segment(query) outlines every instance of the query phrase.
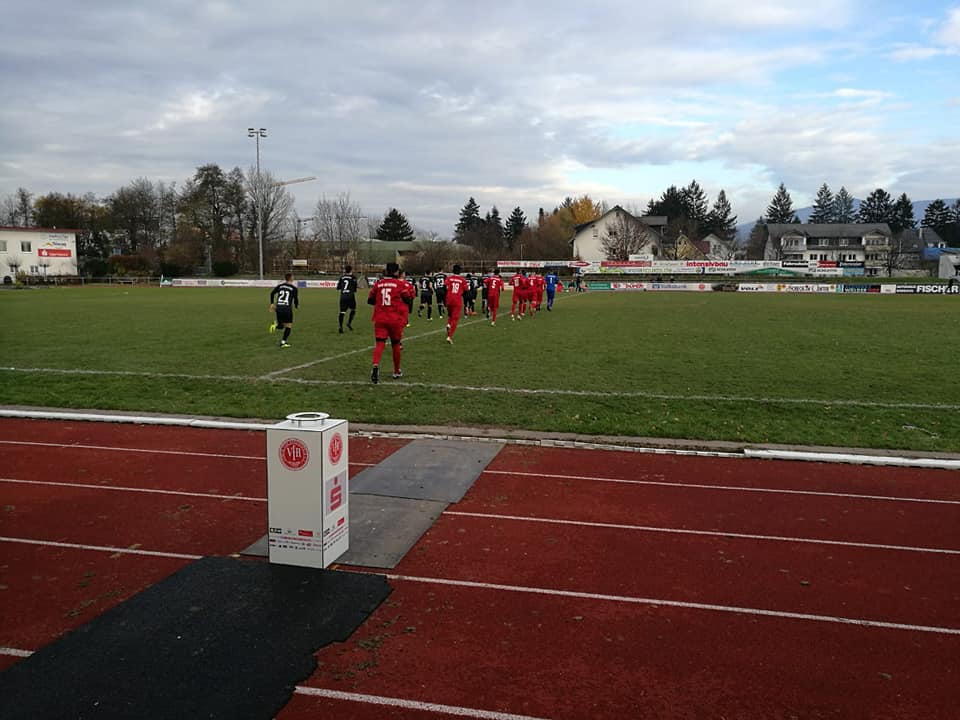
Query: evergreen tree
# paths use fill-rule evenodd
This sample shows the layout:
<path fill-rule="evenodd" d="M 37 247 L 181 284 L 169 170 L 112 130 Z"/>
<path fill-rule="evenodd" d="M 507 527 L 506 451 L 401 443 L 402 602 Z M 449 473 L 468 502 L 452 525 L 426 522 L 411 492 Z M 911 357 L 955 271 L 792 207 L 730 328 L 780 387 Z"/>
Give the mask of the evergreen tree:
<path fill-rule="evenodd" d="M 855 215 L 853 198 L 848 192 L 845 187 L 842 186 L 834 198 L 834 203 L 833 222 L 838 223 L 846 224 L 854 222 Z"/>
<path fill-rule="evenodd" d="M 689 185 L 680 192 L 685 209 L 685 213 L 688 218 L 699 225 L 703 225 L 707 221 L 709 202 L 707 196 L 694 178 Z"/>
<path fill-rule="evenodd" d="M 505 233 L 501 217 L 496 206 L 493 206 L 491 210 L 486 214 L 483 225 L 483 231 L 487 234 L 489 243 L 496 247 L 502 246 Z"/>
<path fill-rule="evenodd" d="M 674 185 L 672 185 L 662 193 L 659 200 L 650 199 L 646 211 L 648 215 L 665 216 L 671 221 L 682 217 L 686 217 L 687 213 L 687 207 L 683 193 Z"/>
<path fill-rule="evenodd" d="M 792 199 L 782 182 L 778 189 L 766 211 L 765 223 L 770 224 L 799 222 L 792 206 Z"/>
<path fill-rule="evenodd" d="M 808 220 L 809 223 L 822 224 L 833 223 L 835 214 L 835 197 L 828 186 L 825 182 L 818 191 L 811 215 Z"/>
<path fill-rule="evenodd" d="M 504 233 L 504 237 L 507 247 L 512 249 L 516 239 L 523 231 L 527 226 L 527 219 L 519 206 L 514 208 L 507 221 Z M 541 217 L 543 212 L 541 208 Z"/>
<path fill-rule="evenodd" d="M 705 231 L 713 233 L 722 240 L 729 243 L 735 239 L 736 233 L 737 216 L 731 216 L 732 209 L 724 190 L 721 189 L 713 206 L 707 216 Z"/>
<path fill-rule="evenodd" d="M 467 203 L 460 211 L 460 218 L 455 229 L 454 240 L 460 242 L 470 232 L 477 229 L 482 225 L 483 221 L 480 215 L 480 209 L 474 198 L 470 197 Z"/>
<path fill-rule="evenodd" d="M 395 208 L 391 208 L 385 215 L 383 220 L 376 230 L 376 239 L 384 241 L 393 241 L 397 242 L 414 240 L 414 233 L 406 217 Z"/>
<path fill-rule="evenodd" d="M 898 234 L 904 230 L 908 229 L 912 229 L 916 227 L 916 222 L 913 209 L 913 204 L 905 192 L 894 202 L 891 217 L 889 224 L 891 230 L 894 234 Z"/>
<path fill-rule="evenodd" d="M 942 199 L 936 199 L 928 205 L 925 211 L 924 217 L 920 224 L 924 227 L 937 228 L 949 226 L 953 220 L 953 215 L 950 209 Z"/>
<path fill-rule="evenodd" d="M 893 202 L 891 196 L 883 188 L 878 188 L 871 192 L 868 196 L 861 204 L 857 213 L 856 222 L 863 223 L 889 223 L 892 218 L 893 210 Z"/>

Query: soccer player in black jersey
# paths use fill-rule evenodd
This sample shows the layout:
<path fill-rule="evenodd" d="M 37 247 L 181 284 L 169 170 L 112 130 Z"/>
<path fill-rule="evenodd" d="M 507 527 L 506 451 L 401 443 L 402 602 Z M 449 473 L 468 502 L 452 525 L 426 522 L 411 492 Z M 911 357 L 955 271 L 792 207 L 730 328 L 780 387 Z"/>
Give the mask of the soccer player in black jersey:
<path fill-rule="evenodd" d="M 443 317 L 445 312 L 445 301 L 447 292 L 445 283 L 446 275 L 442 270 L 438 270 L 433 277 L 433 282 L 437 300 L 438 316 Z"/>
<path fill-rule="evenodd" d="M 280 344 L 280 348 L 286 348 L 290 346 L 287 341 L 291 333 L 293 321 L 293 309 L 298 307 L 298 288 L 292 283 L 293 277 L 291 273 L 286 273 L 284 282 L 273 288 L 270 295 L 270 310 L 276 314 L 276 321 L 269 326 L 270 333 L 277 331 L 278 327 L 283 327 L 283 334 Z"/>
<path fill-rule="evenodd" d="M 422 311 L 425 304 L 427 308 L 427 319 L 432 320 L 434 286 L 433 285 L 433 278 L 428 275 L 424 275 L 419 280 L 417 284 L 419 289 L 419 304 L 417 314 L 418 317 L 422 317 Z"/>
<path fill-rule="evenodd" d="M 352 267 L 348 264 L 344 269 L 344 273 L 338 281 L 337 286 L 339 293 L 339 314 L 338 318 L 339 326 L 339 333 L 343 335 L 344 318 L 348 310 L 350 314 L 347 323 L 348 329 L 353 330 L 352 323 L 356 313 L 356 294 L 358 286 L 357 278 L 352 272 Z"/>

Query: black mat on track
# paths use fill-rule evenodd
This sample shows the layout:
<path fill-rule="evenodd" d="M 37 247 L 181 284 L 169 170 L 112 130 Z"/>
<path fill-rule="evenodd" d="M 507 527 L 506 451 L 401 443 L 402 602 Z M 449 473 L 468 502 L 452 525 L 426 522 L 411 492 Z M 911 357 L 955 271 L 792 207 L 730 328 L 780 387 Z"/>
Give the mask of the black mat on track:
<path fill-rule="evenodd" d="M 316 663 L 312 653 L 326 644 L 345 640 L 391 592 L 383 576 L 283 566 L 256 561 L 225 558 L 203 558 L 0 673 L 0 716 L 6 720 L 194 719 L 269 720 L 289 701 L 296 684 L 313 673 Z"/>

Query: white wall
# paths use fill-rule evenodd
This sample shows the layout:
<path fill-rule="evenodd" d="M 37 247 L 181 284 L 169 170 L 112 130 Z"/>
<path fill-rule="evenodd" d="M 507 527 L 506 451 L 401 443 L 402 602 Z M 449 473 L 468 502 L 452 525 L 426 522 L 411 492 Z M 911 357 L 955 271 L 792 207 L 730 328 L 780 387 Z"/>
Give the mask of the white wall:
<path fill-rule="evenodd" d="M 24 228 L 2 228 L 0 232 L 0 276 L 11 274 L 10 262 L 19 263 L 19 270 L 35 276 L 74 276 L 78 274 L 76 236 L 74 232 L 48 229 Z"/>

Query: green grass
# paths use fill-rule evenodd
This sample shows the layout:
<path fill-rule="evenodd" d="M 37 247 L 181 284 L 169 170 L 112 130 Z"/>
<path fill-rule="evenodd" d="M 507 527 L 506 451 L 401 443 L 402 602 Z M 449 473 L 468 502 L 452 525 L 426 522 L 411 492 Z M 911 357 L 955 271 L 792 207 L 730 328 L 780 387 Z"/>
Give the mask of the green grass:
<path fill-rule="evenodd" d="M 378 387 L 369 383 L 373 326 L 362 291 L 354 332 L 338 336 L 336 292 L 304 289 L 289 350 L 280 350 L 268 327 L 267 290 L 91 287 L 0 291 L 0 403 L 34 406 L 144 411 L 278 419 L 291 412 L 313 410 L 367 423 L 495 426 L 557 432 L 950 451 L 960 451 L 960 397 L 956 382 L 956 352 L 960 345 L 959 300 L 954 297 L 658 293 L 589 293 L 559 298 L 555 312 L 511 323 L 508 307 L 495 328 L 479 318 L 462 321 L 452 348 L 443 343 L 443 320 L 416 319 L 406 332 L 403 382 L 390 380 L 390 347 L 384 355 L 385 378 Z"/>

